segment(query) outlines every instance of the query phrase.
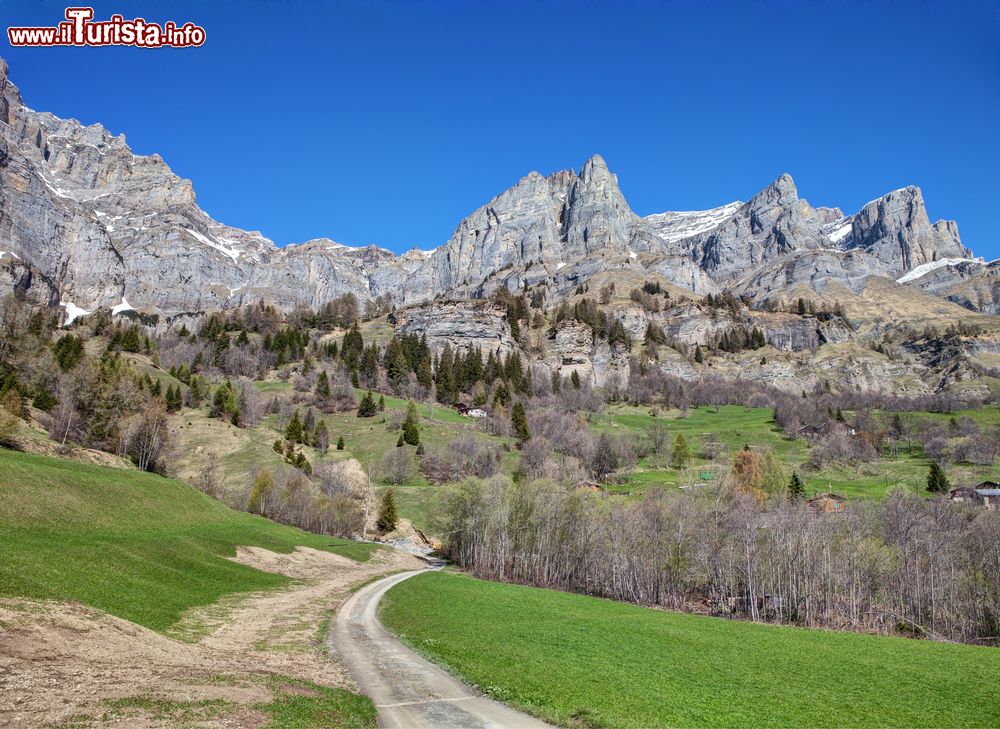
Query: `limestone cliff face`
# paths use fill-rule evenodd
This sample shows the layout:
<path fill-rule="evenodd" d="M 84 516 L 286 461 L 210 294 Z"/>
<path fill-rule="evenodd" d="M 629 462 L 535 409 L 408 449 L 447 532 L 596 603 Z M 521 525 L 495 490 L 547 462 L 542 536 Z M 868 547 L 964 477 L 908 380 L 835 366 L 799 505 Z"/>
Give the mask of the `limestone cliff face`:
<path fill-rule="evenodd" d="M 701 265 L 716 278 L 732 278 L 751 270 L 767 261 L 803 250 L 814 250 L 822 247 L 826 239 L 821 227 L 823 219 L 806 201 L 800 200 L 792 178 L 788 175 L 784 175 L 759 193 L 713 231 L 694 240 L 694 255 Z"/>
<path fill-rule="evenodd" d="M 866 205 L 853 217 L 849 242 L 851 247 L 863 249 L 884 265 L 887 272 L 899 276 L 920 265 L 946 258 L 970 258 L 972 253 L 960 241 L 957 225 L 954 221 L 940 221 L 930 224 L 920 188 L 910 186 L 890 193 Z"/>
<path fill-rule="evenodd" d="M 563 379 L 570 378 L 575 371 L 582 382 L 595 387 L 626 386 L 629 380 L 629 353 L 625 348 L 617 345 L 611 348 L 606 341 L 595 341 L 590 326 L 575 320 L 565 320 L 558 323 L 549 334 L 547 353 L 544 363 L 551 372 L 557 372 Z"/>
<path fill-rule="evenodd" d="M 415 333 L 426 335 L 431 350 L 439 353 L 447 345 L 457 351 L 479 349 L 485 358 L 490 352 L 503 356 L 518 350 L 520 346 L 513 336 L 503 307 L 487 302 L 462 301 L 458 302 L 438 302 L 434 304 L 411 307 L 396 315 L 396 327 L 403 334 Z"/>
<path fill-rule="evenodd" d="M 462 220 L 449 240 L 435 250 L 398 256 L 377 247 L 351 248 L 324 238 L 279 248 L 260 233 L 240 230 L 214 220 L 198 207 L 192 183 L 176 176 L 161 157 L 133 155 L 123 136 L 27 108 L 0 59 L 0 250 L 20 257 L 0 257 L 1 282 L 24 289 L 45 284 L 38 297 L 80 312 L 126 304 L 170 316 L 223 308 L 265 300 L 284 309 L 318 305 L 348 291 L 363 301 L 387 295 L 397 307 L 426 304 L 438 299 L 478 299 L 501 287 L 545 286 L 552 303 L 598 275 L 623 270 L 662 277 L 699 295 L 728 289 L 759 298 L 796 286 L 835 282 L 857 290 L 870 275 L 895 278 L 931 262 L 970 257 L 953 222 L 929 223 L 919 189 L 911 187 L 889 193 L 848 218 L 836 208 L 813 207 L 800 196 L 790 176 L 784 174 L 746 202 L 735 202 L 707 211 L 668 212 L 641 218 L 631 210 L 605 160 L 595 154 L 578 171 L 564 171 L 545 176 L 534 171 Z"/>

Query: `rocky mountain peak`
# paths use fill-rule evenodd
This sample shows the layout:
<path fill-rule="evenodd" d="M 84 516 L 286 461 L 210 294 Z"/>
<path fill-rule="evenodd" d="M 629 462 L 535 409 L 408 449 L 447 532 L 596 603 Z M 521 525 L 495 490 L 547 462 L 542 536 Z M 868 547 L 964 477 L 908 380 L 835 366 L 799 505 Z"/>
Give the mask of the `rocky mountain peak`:
<path fill-rule="evenodd" d="M 940 221 L 932 226 L 928 217 L 921 189 L 915 186 L 908 186 L 893 191 L 865 205 L 852 219 L 851 247 L 862 248 L 882 262 L 891 274 L 900 275 L 919 265 L 945 258 L 970 258 L 972 253 L 961 242 L 955 221 Z"/>
<path fill-rule="evenodd" d="M 749 200 L 747 204 L 750 208 L 757 209 L 769 207 L 776 204 L 789 209 L 795 206 L 798 200 L 798 191 L 793 179 L 788 173 L 784 173 Z"/>
<path fill-rule="evenodd" d="M 630 238 L 630 227 L 637 218 L 621 194 L 616 176 L 610 172 L 603 158 L 599 155 L 594 155 L 585 164 L 570 194 L 565 235 L 569 252 L 578 255 L 585 255 L 600 249 L 624 251 Z"/>
<path fill-rule="evenodd" d="M 610 181 L 617 185 L 617 178 L 610 172 L 606 162 L 600 154 L 593 154 L 584 164 L 580 174 L 580 178 L 585 185 L 600 184 L 606 184 Z"/>

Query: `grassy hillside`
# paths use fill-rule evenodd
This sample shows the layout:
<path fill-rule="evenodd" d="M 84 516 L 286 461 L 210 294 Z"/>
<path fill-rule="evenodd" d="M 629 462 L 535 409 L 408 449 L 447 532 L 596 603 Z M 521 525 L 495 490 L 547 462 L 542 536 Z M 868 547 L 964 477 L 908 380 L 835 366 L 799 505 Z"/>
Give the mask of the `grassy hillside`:
<path fill-rule="evenodd" d="M 853 466 L 845 464 L 828 465 L 818 471 L 804 467 L 809 455 L 809 442 L 802 438 L 788 439 L 774 422 L 771 408 L 752 408 L 736 405 L 715 407 L 703 406 L 690 409 L 685 418 L 675 409 L 653 417 L 647 408 L 615 404 L 602 413 L 592 415 L 593 427 L 618 434 L 631 432 L 639 436 L 657 425 L 669 428 L 671 445 L 678 434 L 683 434 L 696 457 L 703 441 L 715 441 L 725 445 L 726 456 L 713 463 L 697 456 L 691 468 L 680 472 L 646 458 L 641 462 L 625 484 L 611 490 L 641 492 L 653 486 L 674 487 L 697 480 L 701 471 L 717 468 L 728 471 L 733 453 L 745 446 L 771 449 L 788 469 L 797 469 L 805 484 L 807 494 L 829 490 L 851 497 L 881 498 L 892 489 L 901 487 L 923 493 L 929 462 L 916 444 L 911 454 L 901 450 L 897 459 L 881 457 L 872 463 Z M 995 408 L 958 411 L 951 414 L 919 412 L 906 415 L 946 425 L 952 417 L 972 417 L 984 431 L 1000 423 L 1000 412 Z M 953 482 L 964 483 L 1000 478 L 1000 464 L 986 468 L 964 464 L 947 467 Z"/>
<path fill-rule="evenodd" d="M 287 578 L 249 568 L 226 559 L 242 544 L 288 553 L 299 545 L 330 551 L 361 561 L 367 560 L 376 546 L 311 534 L 249 514 L 239 513 L 180 482 L 144 473 L 101 467 L 0 449 L 0 595 L 78 601 L 159 631 L 176 621 L 184 610 L 192 606 L 210 604 L 226 593 L 256 590 L 285 584 Z"/>
<path fill-rule="evenodd" d="M 389 591 L 382 612 L 382 621 L 411 645 L 492 694 L 554 722 L 568 726 L 811 727 L 994 727 L 1000 725 L 1000 689 L 995 678 L 1000 668 L 1000 651 L 995 649 L 756 624 L 665 612 L 560 592 L 480 581 L 454 574 L 431 573 L 408 580 Z"/>

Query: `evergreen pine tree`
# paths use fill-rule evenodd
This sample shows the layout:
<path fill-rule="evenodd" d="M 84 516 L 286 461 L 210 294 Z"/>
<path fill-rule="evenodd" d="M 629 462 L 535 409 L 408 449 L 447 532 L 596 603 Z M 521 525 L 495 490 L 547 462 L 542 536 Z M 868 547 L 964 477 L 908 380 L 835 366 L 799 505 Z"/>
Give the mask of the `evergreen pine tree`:
<path fill-rule="evenodd" d="M 316 391 L 317 396 L 324 398 L 330 397 L 331 393 L 329 381 L 329 378 L 325 370 L 322 370 L 317 380 Z"/>
<path fill-rule="evenodd" d="M 431 358 L 429 352 L 422 353 L 422 355 L 416 370 L 417 382 L 423 387 L 429 390 L 433 384 L 433 375 L 431 365 Z"/>
<path fill-rule="evenodd" d="M 394 336 L 390 341 L 386 349 L 383 361 L 387 376 L 397 392 L 399 387 L 404 383 L 406 378 L 410 371 L 409 364 L 405 356 L 402 344 L 398 337 Z"/>
<path fill-rule="evenodd" d="M 216 390 L 214 394 L 210 411 L 210 417 L 219 417 L 225 412 L 226 396 L 226 392 L 224 387 L 220 386 Z"/>
<path fill-rule="evenodd" d="M 788 494 L 790 499 L 795 500 L 801 500 L 805 495 L 805 490 L 804 485 L 799 476 L 797 471 L 793 471 L 788 487 Z"/>
<path fill-rule="evenodd" d="M 304 435 L 302 421 L 300 418 L 297 408 L 285 429 L 285 439 L 292 443 L 302 443 Z"/>
<path fill-rule="evenodd" d="M 376 525 L 379 531 L 384 532 L 392 531 L 395 527 L 398 520 L 397 509 L 394 490 L 390 488 L 383 496 L 380 503 L 379 512 Z"/>
<path fill-rule="evenodd" d="M 367 417 L 373 417 L 377 411 L 377 407 L 371 390 L 369 390 L 360 402 L 358 410 L 358 417 L 366 418 Z"/>
<path fill-rule="evenodd" d="M 505 381 L 501 381 L 495 390 L 492 404 L 494 408 L 498 406 L 504 407 L 510 402 L 510 393 Z"/>
<path fill-rule="evenodd" d="M 339 451 L 343 451 L 345 448 L 345 441 L 343 436 L 340 436 L 337 441 L 336 448 Z"/>
<path fill-rule="evenodd" d="M 940 465 L 937 461 L 931 461 L 929 468 L 927 480 L 927 490 L 933 493 L 946 493 L 950 487 L 950 483 L 948 479 Z"/>
<path fill-rule="evenodd" d="M 671 458 L 671 466 L 675 469 L 681 469 L 687 466 L 691 458 L 691 452 L 683 433 L 678 433 L 673 448 Z"/>
<path fill-rule="evenodd" d="M 573 370 L 570 378 L 572 387 L 577 390 L 579 390 L 581 386 L 581 382 L 579 374 L 577 370 Z"/>
<path fill-rule="evenodd" d="M 353 370 L 357 368 L 364 349 L 363 339 L 356 322 L 349 331 L 345 334 L 341 348 L 341 356 L 348 368 Z"/>
<path fill-rule="evenodd" d="M 418 445 L 420 441 L 419 434 L 419 415 L 415 403 L 411 401 L 408 403 L 406 416 L 402 428 L 402 437 L 407 444 L 414 445 Z"/>
<path fill-rule="evenodd" d="M 403 447 L 405 443 L 403 434 L 401 433 L 398 438 L 396 445 L 397 448 L 402 447 Z"/>
<path fill-rule="evenodd" d="M 360 373 L 361 381 L 368 387 L 373 387 L 377 386 L 380 370 L 380 366 L 377 348 L 374 344 L 365 349 L 361 359 L 360 368 Z"/>
<path fill-rule="evenodd" d="M 453 367 L 453 359 L 450 346 L 446 344 L 441 356 L 436 375 L 437 400 L 445 404 L 449 404 L 453 402 L 457 393 L 455 387 Z"/>
<path fill-rule="evenodd" d="M 168 412 L 176 412 L 181 408 L 182 402 L 180 387 L 168 386 L 165 397 L 165 405 Z"/>
<path fill-rule="evenodd" d="M 522 445 L 532 437 L 529 430 L 525 411 L 522 403 L 519 401 L 514 404 L 511 417 L 514 434 L 517 439 L 519 445 Z"/>

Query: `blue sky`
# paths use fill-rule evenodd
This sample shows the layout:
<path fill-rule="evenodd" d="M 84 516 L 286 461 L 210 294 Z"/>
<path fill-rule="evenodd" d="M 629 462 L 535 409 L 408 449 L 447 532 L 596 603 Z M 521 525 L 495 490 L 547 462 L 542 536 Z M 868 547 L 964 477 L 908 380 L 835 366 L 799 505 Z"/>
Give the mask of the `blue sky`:
<path fill-rule="evenodd" d="M 97 2 L 98 20 L 116 12 L 153 21 L 193 21 L 207 28 L 207 43 L 198 49 L 68 48 L 1 50 L 29 106 L 124 132 L 137 153 L 160 152 L 177 174 L 192 179 L 202 208 L 224 223 L 261 231 L 280 245 L 324 235 L 350 245 L 376 243 L 396 251 L 440 245 L 462 218 L 532 170 L 577 169 L 595 151 L 604 156 L 638 214 L 711 207 L 750 196 L 785 171 L 793 174 L 801 195 L 815 205 L 840 205 L 848 214 L 882 193 L 911 183 L 922 186 L 931 218 L 957 218 L 963 239 L 979 256 L 1000 257 L 1000 2 L 489 2 L 263 2 L 218 0 L 210 3 Z M 4 25 L 49 25 L 61 19 L 65 3 L 0 1 Z"/>

